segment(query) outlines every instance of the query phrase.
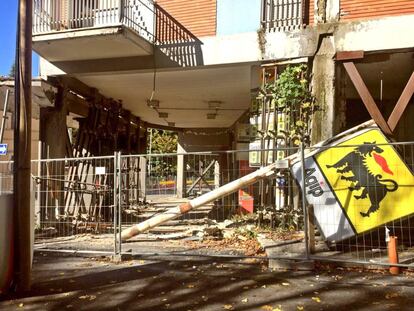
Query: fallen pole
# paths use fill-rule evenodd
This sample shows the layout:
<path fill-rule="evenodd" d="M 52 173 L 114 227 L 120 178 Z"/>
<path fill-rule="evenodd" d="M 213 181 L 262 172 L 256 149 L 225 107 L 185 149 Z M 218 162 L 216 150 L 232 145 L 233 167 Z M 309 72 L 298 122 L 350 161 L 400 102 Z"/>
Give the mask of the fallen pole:
<path fill-rule="evenodd" d="M 169 209 L 163 213 L 157 215 L 141 223 L 132 226 L 121 233 L 121 237 L 123 241 L 127 240 L 135 236 L 159 225 L 170 220 L 172 220 L 192 210 L 235 192 L 240 189 L 252 184 L 263 178 L 268 177 L 274 174 L 277 165 L 274 163 L 269 165 L 229 183 L 218 188 L 201 196 L 191 200 L 188 202 Z"/>

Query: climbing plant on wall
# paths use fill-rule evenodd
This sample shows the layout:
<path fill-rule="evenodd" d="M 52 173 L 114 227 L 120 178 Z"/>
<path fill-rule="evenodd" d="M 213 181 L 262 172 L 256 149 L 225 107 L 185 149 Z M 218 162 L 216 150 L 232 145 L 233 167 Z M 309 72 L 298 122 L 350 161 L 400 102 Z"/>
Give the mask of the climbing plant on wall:
<path fill-rule="evenodd" d="M 297 145 L 302 141 L 306 144 L 310 144 L 312 120 L 314 114 L 319 109 L 311 92 L 307 72 L 307 65 L 303 64 L 287 66 L 278 76 L 274 81 L 264 84 L 264 88 L 260 92 L 259 99 L 264 100 L 270 100 L 270 111 L 274 111 L 283 114 L 286 121 L 285 129 L 276 134 L 279 136 L 282 134 L 289 145 Z"/>

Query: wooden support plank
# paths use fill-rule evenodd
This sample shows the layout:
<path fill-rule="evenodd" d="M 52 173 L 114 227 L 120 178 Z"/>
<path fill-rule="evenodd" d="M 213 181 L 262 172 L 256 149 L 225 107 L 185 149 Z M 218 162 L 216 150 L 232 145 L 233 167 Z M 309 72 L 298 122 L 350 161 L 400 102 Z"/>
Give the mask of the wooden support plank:
<path fill-rule="evenodd" d="M 48 78 L 48 81 L 52 83 L 52 85 L 58 86 L 57 85 L 63 86 L 68 89 L 72 90 L 85 97 L 89 98 L 93 98 L 96 94 L 96 90 L 90 87 L 84 83 L 77 79 L 72 77 L 66 76 L 61 76 L 57 77 L 52 77 Z"/>
<path fill-rule="evenodd" d="M 69 92 L 65 92 L 65 99 L 64 99 L 67 105 L 67 108 L 69 112 L 76 114 L 83 117 L 87 117 L 88 116 L 89 108 L 89 103 L 85 100 Z"/>
<path fill-rule="evenodd" d="M 343 64 L 348 74 L 356 89 L 368 111 L 373 120 L 374 120 L 384 133 L 388 135 L 392 135 L 392 131 L 389 126 L 375 102 L 373 98 L 361 77 L 354 63 L 352 62 L 346 62 Z"/>
<path fill-rule="evenodd" d="M 336 55 L 336 60 L 339 61 L 351 60 L 360 59 L 364 58 L 364 52 L 363 50 L 359 50 L 357 51 L 345 51 L 337 52 Z"/>
<path fill-rule="evenodd" d="M 397 103 L 388 120 L 388 123 L 391 130 L 394 131 L 398 123 L 407 107 L 410 100 L 414 93 L 414 70 L 410 78 L 399 99 Z"/>

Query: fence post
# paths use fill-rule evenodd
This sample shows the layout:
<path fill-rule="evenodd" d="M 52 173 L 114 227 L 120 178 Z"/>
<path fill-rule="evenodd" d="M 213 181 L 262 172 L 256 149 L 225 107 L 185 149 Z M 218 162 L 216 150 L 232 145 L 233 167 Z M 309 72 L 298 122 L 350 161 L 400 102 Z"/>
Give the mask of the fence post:
<path fill-rule="evenodd" d="M 121 152 L 117 152 L 117 157 L 118 165 L 117 163 L 118 171 L 118 220 L 119 234 L 117 235 L 118 241 L 119 252 L 119 256 L 122 257 L 122 241 L 121 237 L 122 227 L 122 176 L 122 169 L 121 156 Z"/>
<path fill-rule="evenodd" d="M 141 197 L 144 203 L 146 200 L 146 185 L 147 165 L 147 160 L 146 155 L 140 155 L 139 158 L 138 162 L 139 168 L 139 181 L 138 179 L 139 185 L 139 197 Z"/>
<path fill-rule="evenodd" d="M 308 260 L 310 259 L 309 242 L 308 220 L 308 216 L 306 202 L 306 182 L 305 175 L 306 177 L 305 160 L 305 148 L 303 143 L 301 143 L 300 148 L 301 157 L 302 177 L 302 186 L 301 184 L 302 192 L 302 206 L 304 221 L 305 244 L 306 254 L 306 259 Z"/>
<path fill-rule="evenodd" d="M 117 223 L 118 217 L 117 218 L 118 202 L 118 198 L 117 194 L 118 190 L 118 177 L 117 170 L 118 172 L 117 163 L 118 163 L 117 158 L 117 152 L 114 152 L 113 163 L 114 170 L 113 171 L 113 212 L 114 232 L 114 256 L 115 258 L 118 253 L 118 242 L 117 235 L 118 227 Z"/>

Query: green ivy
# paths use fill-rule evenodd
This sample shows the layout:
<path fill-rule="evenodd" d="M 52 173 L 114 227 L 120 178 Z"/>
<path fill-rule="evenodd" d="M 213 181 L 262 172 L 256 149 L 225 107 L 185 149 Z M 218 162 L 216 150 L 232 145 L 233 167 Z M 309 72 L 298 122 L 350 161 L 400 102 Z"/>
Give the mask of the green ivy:
<path fill-rule="evenodd" d="M 294 145 L 298 145 L 302 141 L 309 145 L 310 141 L 311 123 L 314 114 L 318 109 L 314 97 L 311 93 L 309 83 L 307 76 L 307 65 L 301 64 L 288 66 L 284 71 L 280 73 L 277 79 L 273 82 L 265 84 L 264 89 L 259 92 L 258 100 L 270 100 L 270 110 L 285 114 L 289 125 L 287 130 L 284 134 L 287 141 Z"/>

